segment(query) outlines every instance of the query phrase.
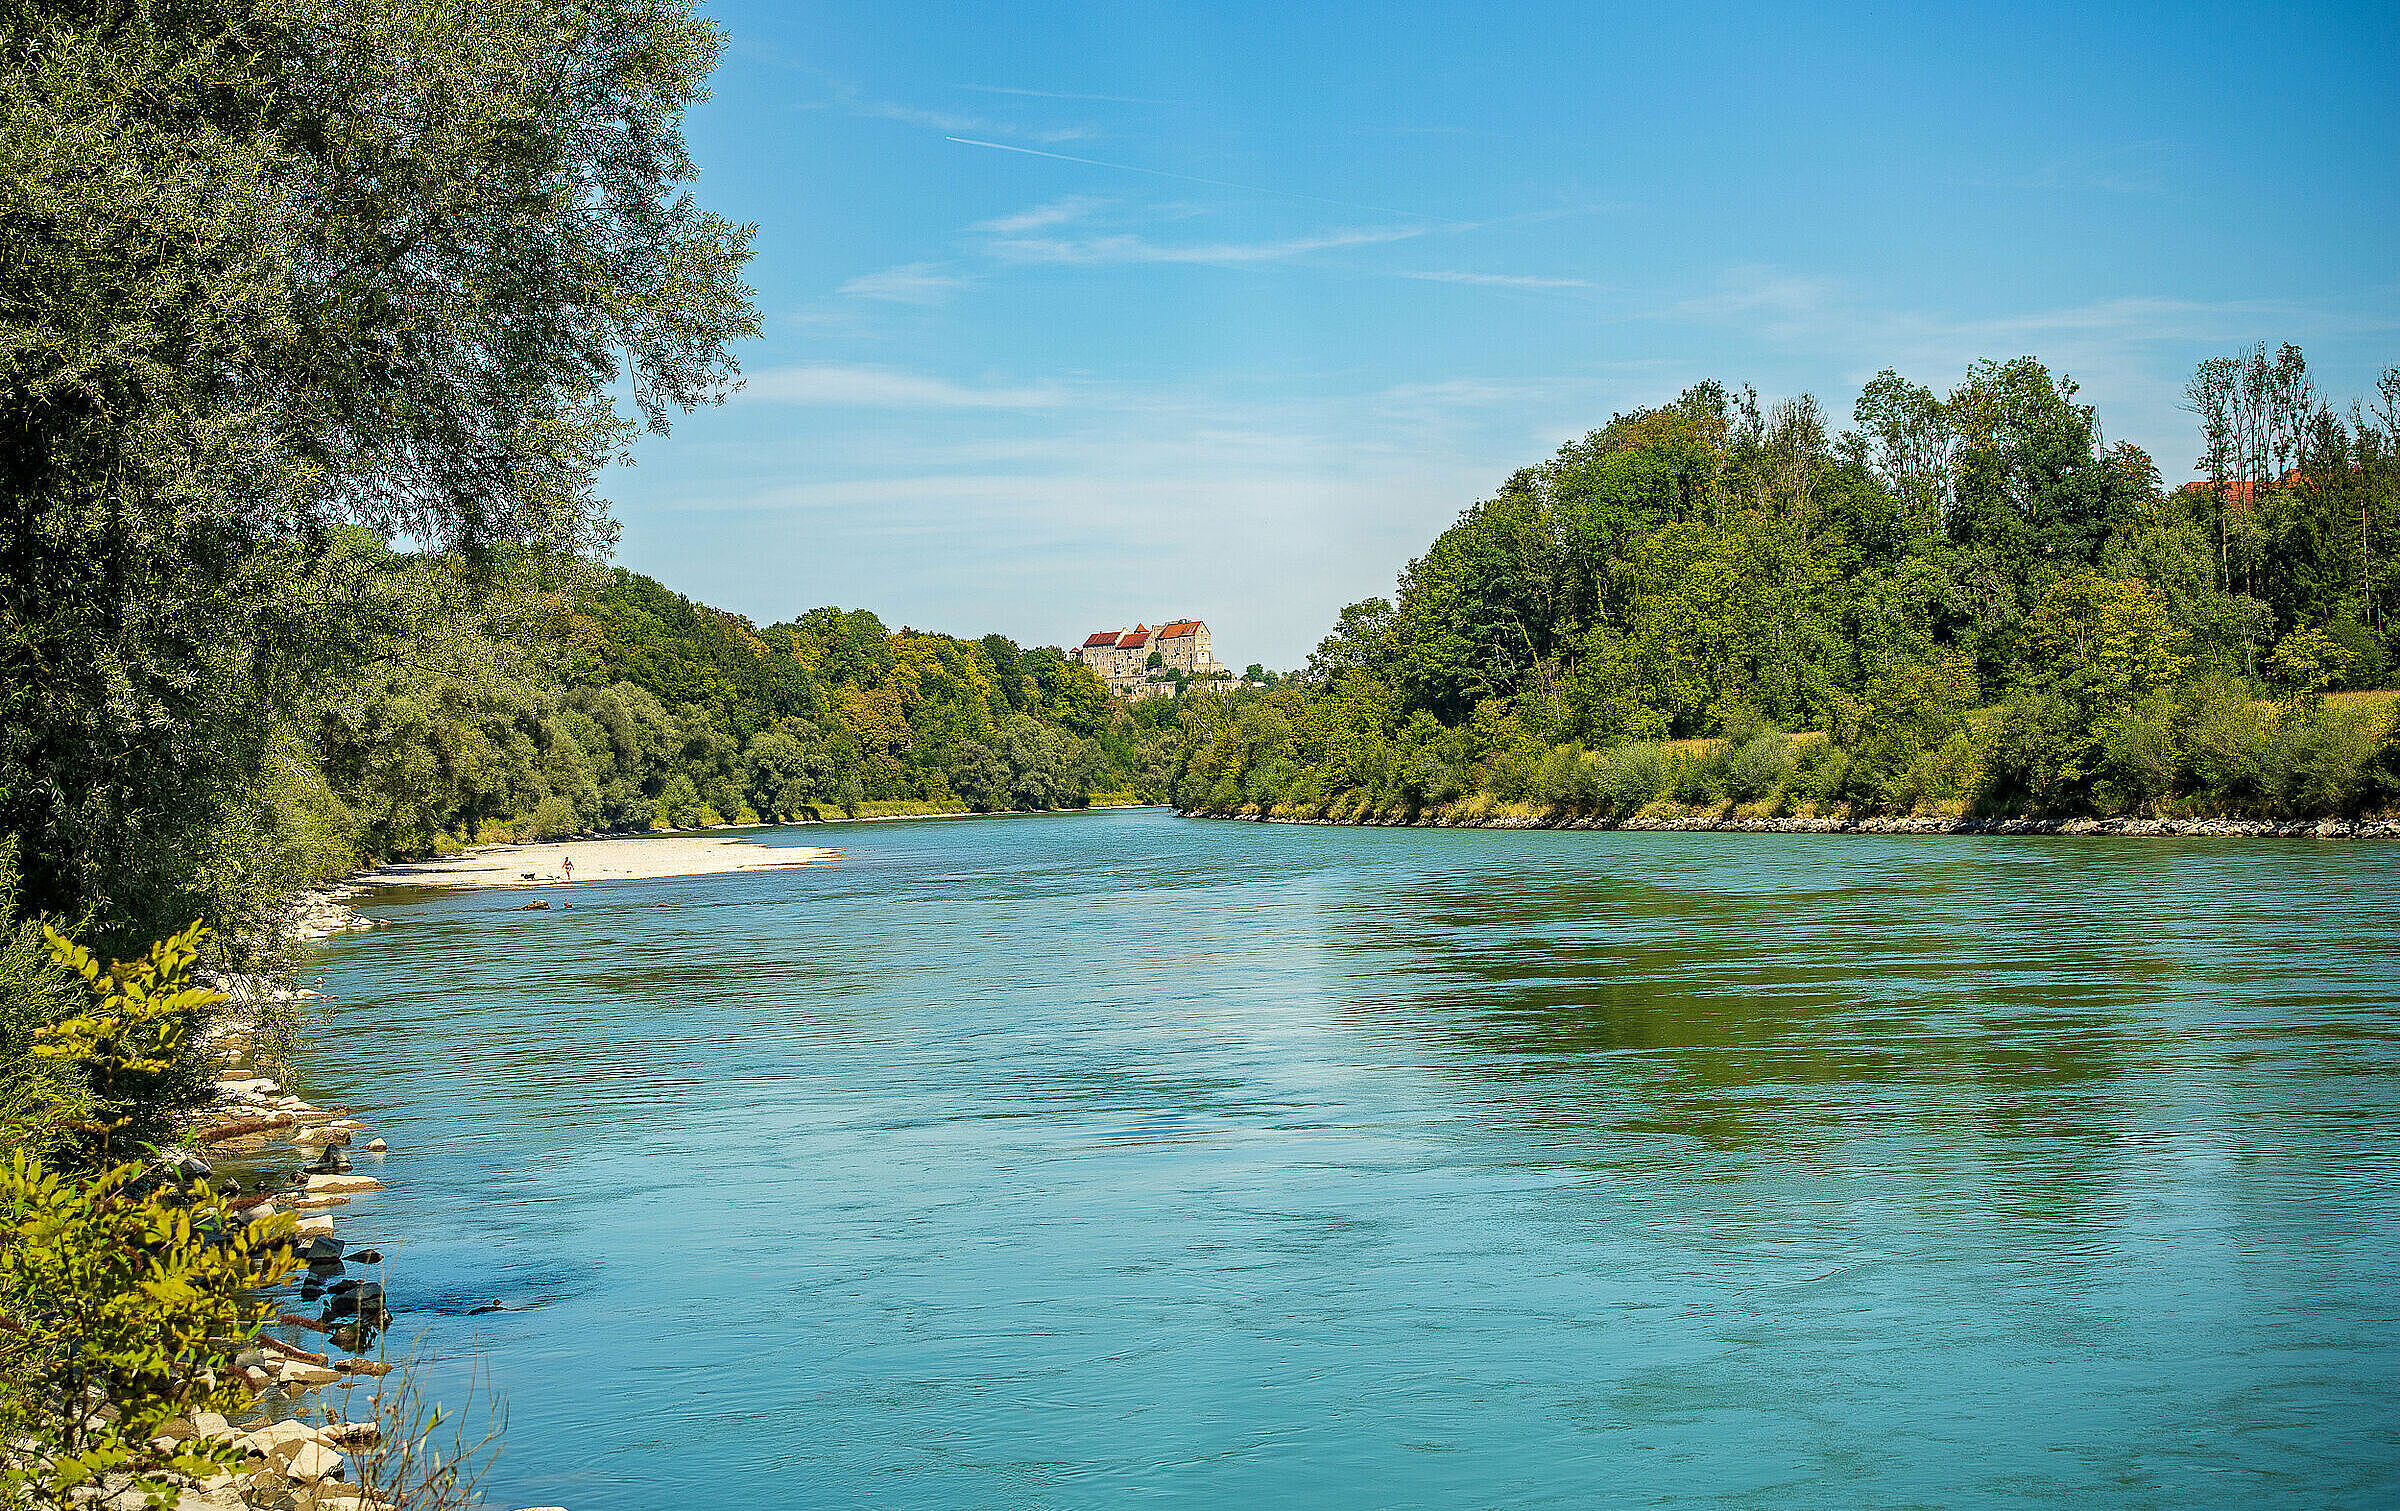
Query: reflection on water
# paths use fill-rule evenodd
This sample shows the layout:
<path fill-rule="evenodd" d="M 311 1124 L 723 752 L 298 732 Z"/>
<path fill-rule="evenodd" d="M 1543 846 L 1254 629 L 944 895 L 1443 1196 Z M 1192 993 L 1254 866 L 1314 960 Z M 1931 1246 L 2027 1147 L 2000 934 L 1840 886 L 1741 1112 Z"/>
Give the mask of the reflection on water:
<path fill-rule="evenodd" d="M 517 912 L 518 897 L 418 896 L 378 908 L 391 927 L 325 947 L 341 1008 L 307 1088 L 374 1116 L 393 1188 L 349 1208 L 345 1235 L 387 1251 L 397 1329 L 464 1368 L 480 1346 L 513 1411 L 498 1501 L 575 1506 L 1410 1505 L 2379 1505 L 2400 1498 L 2399 1133 L 2397 850 L 2354 844 L 1360 831 L 1201 823 L 1137 813 L 811 829 L 770 838 L 843 846 L 838 864 L 750 876 L 578 888 L 573 911 Z"/>

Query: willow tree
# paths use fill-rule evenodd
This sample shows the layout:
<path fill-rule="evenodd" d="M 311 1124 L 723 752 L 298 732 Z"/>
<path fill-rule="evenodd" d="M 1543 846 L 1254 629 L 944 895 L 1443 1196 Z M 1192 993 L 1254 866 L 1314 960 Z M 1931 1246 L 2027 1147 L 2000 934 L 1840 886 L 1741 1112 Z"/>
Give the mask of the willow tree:
<path fill-rule="evenodd" d="M 675 412 L 722 399 L 736 373 L 729 344 L 757 329 L 751 293 L 739 279 L 753 232 L 697 207 L 680 120 L 714 65 L 720 34 L 681 0 L 0 0 L 0 834 L 21 836 L 26 904 L 63 915 L 92 914 L 102 944 L 131 944 L 244 894 L 240 872 L 259 863 L 241 809 L 286 709 L 354 643 L 343 574 L 324 570 L 323 543 L 347 526 L 477 561 L 596 558 L 614 533 L 596 479 L 643 428 L 663 433 Z"/>

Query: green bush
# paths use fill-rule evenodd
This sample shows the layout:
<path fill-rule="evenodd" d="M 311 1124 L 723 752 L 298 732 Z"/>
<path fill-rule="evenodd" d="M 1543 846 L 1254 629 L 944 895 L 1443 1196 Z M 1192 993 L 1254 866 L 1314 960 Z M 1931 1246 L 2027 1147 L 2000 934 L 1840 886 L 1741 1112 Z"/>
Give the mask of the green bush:
<path fill-rule="evenodd" d="M 2274 794 L 2281 816 L 2300 819 L 2351 815 L 2363 811 L 2381 792 L 2379 761 L 2384 745 L 2358 718 L 2320 709 L 2314 716 L 2282 722 L 2270 739 L 2271 761 L 2279 777 Z"/>
<path fill-rule="evenodd" d="M 2011 696 L 1986 732 L 1983 788 L 1978 795 L 1979 805 L 1993 812 L 2042 814 L 2056 810 L 2070 782 L 2060 769 L 2067 731 L 2074 723 L 2074 709 L 2063 699 L 2051 694 L 2027 692 Z"/>
<path fill-rule="evenodd" d="M 2153 813 L 2171 797 L 2182 778 L 2184 760 L 2176 707 L 2165 694 L 2148 697 L 2128 715 L 2112 721 L 2102 732 L 2100 768 L 2091 788 L 2092 805 L 2098 813 L 2110 816 Z"/>
<path fill-rule="evenodd" d="M 1607 752 L 1599 764 L 1596 782 L 1598 805 L 1603 812 L 1619 818 L 1630 816 L 1662 794 L 1668 784 L 1668 770 L 1661 747 L 1648 741 L 1620 745 Z"/>
<path fill-rule="evenodd" d="M 1785 791 L 1791 797 L 1822 809 L 1837 804 L 1847 783 L 1850 761 L 1848 753 L 1831 741 L 1816 741 L 1799 750 L 1792 776 L 1787 781 Z"/>
<path fill-rule="evenodd" d="M 1752 736 L 1734 751 L 1729 762 L 1725 787 L 1726 796 L 1738 803 L 1756 802 L 1775 794 L 1795 767 L 1792 741 L 1784 733 L 1769 727 Z"/>
<path fill-rule="evenodd" d="M 1721 746 L 1705 755 L 1678 753 L 1666 757 L 1667 775 L 1663 788 L 1678 803 L 1695 807 L 1714 805 L 1728 796 L 1730 754 Z"/>
<path fill-rule="evenodd" d="M 67 1126 L 91 1118 L 94 1102 L 79 1067 L 34 1052 L 44 1029 L 67 1016 L 85 999 L 82 982 L 53 959 L 39 923 L 15 919 L 16 884 L 12 850 L 0 844 L 0 934 L 0 1149 L 28 1149 L 46 1153 L 65 1141 Z"/>
<path fill-rule="evenodd" d="M 2258 814 L 2269 810 L 2278 781 L 2274 753 L 2265 721 L 2243 688 L 2226 678 L 2210 678 L 2187 694 L 2180 730 L 2188 788 L 2201 809 L 2208 812 Z"/>
<path fill-rule="evenodd" d="M 1552 748 L 1541 760 L 1532 789 L 1533 799 L 1547 808 L 1572 812 L 1587 812 L 1597 799 L 1592 763 L 1584 752 L 1569 746 Z"/>

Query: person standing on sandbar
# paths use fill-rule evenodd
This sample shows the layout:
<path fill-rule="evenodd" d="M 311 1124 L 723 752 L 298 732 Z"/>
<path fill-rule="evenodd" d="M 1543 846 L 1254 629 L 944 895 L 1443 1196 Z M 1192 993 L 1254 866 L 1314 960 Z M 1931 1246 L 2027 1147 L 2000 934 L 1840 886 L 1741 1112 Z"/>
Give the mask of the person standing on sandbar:
<path fill-rule="evenodd" d="M 572 884 L 573 863 L 571 857 L 562 857 L 562 870 L 566 883 Z"/>

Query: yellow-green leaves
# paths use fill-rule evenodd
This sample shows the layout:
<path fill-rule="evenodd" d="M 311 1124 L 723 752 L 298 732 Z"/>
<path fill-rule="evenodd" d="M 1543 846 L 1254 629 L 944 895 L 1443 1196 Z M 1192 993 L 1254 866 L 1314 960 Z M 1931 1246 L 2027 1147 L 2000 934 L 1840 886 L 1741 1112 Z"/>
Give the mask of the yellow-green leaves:
<path fill-rule="evenodd" d="M 69 1063 L 83 1074 L 100 1104 L 96 1115 L 80 1130 L 102 1156 L 122 1147 L 132 1134 L 148 1131 L 162 1109 L 160 1104 L 183 1063 L 189 1036 L 207 1010 L 223 1000 L 222 994 L 189 983 L 205 931 L 198 921 L 180 933 L 154 945 L 144 959 L 103 968 L 94 955 L 50 926 L 43 929 L 53 960 L 85 981 L 95 1004 L 92 1009 L 60 1019 L 35 1031 L 30 1053 L 37 1058 Z"/>
<path fill-rule="evenodd" d="M 2341 683 L 2355 659 L 2352 653 L 2320 628 L 2298 628 L 2285 635 L 2266 657 L 2264 669 L 2286 718 L 2306 718 L 2323 708 L 2325 690 Z"/>
<path fill-rule="evenodd" d="M 0 1418 L 13 1437 L 33 1439 L 40 1451 L 18 1457 L 0 1475 L 0 1504 L 65 1505 L 77 1489 L 112 1475 L 130 1475 L 159 1505 L 173 1502 L 175 1476 L 197 1479 L 231 1466 L 230 1445 L 192 1442 L 156 1447 L 171 1424 L 202 1410 L 239 1416 L 252 1402 L 232 1368 L 233 1356 L 273 1313 L 257 1292 L 293 1270 L 288 1215 L 249 1225 L 204 1187 L 154 1186 L 140 1164 L 122 1164 L 86 1179 L 70 1179 L 21 1150 L 0 1165 L 0 1389 Z"/>

